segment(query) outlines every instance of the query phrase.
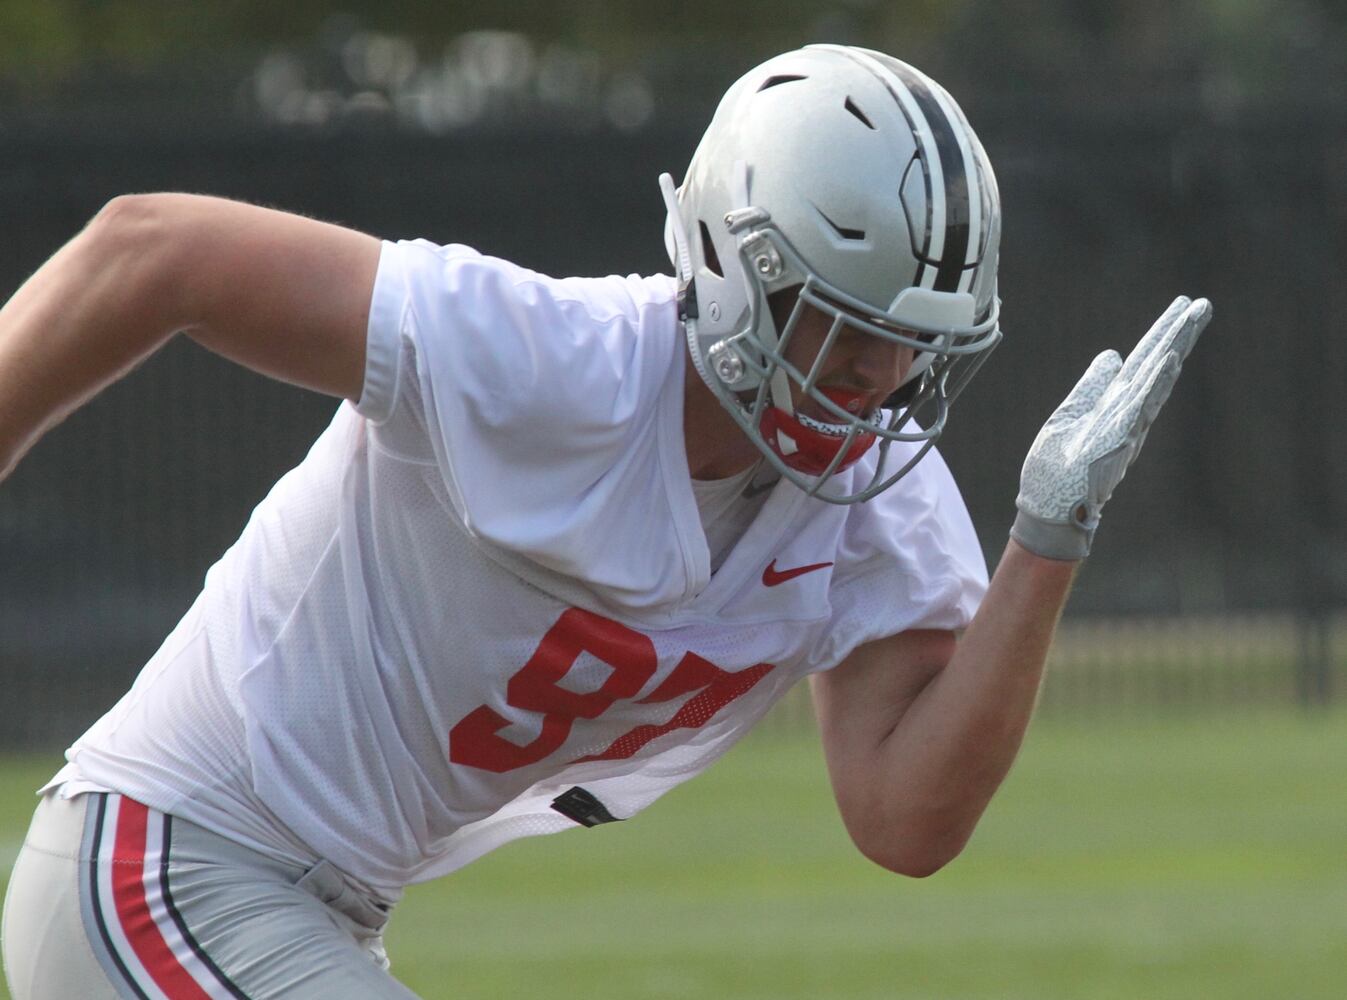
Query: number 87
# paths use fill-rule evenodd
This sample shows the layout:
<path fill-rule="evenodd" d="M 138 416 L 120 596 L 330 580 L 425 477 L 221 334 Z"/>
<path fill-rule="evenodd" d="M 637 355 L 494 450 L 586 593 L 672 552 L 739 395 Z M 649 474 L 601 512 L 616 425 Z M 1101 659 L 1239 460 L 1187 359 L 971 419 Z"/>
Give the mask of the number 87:
<path fill-rule="evenodd" d="M 536 763 L 562 747 L 577 719 L 596 719 L 619 701 L 633 698 L 658 669 L 658 656 L 649 637 L 616 622 L 578 608 L 566 610 L 544 636 L 531 658 L 508 682 L 505 701 L 512 707 L 543 715 L 540 734 L 521 746 L 499 734 L 511 721 L 486 705 L 477 707 L 454 726 L 449 733 L 449 757 L 451 762 L 500 774 Z M 727 672 L 694 653 L 687 652 L 661 686 L 637 704 L 661 703 L 696 691 L 665 724 L 636 726 L 600 752 L 569 763 L 629 758 L 653 739 L 679 728 L 699 728 L 727 704 L 744 694 L 774 667 L 763 663 L 737 672 Z M 576 693 L 558 685 L 585 651 L 613 669 L 602 685 L 592 692 Z"/>

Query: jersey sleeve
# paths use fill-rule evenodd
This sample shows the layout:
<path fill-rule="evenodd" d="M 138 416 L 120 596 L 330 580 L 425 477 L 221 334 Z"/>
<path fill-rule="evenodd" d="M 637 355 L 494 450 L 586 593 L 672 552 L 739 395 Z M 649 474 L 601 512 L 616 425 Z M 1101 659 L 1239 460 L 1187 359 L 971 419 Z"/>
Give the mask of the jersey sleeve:
<path fill-rule="evenodd" d="M 373 425 L 381 425 L 389 419 L 404 388 L 404 361 L 411 343 L 408 259 L 403 245 L 385 241 L 382 245 L 372 296 L 367 330 L 365 370 L 361 395 L 355 409 Z M 470 258 L 478 256 L 476 251 L 461 245 L 439 247 L 441 259 L 446 263 L 456 258 Z"/>
<path fill-rule="evenodd" d="M 969 624 L 988 588 L 986 562 L 968 511 L 951 473 L 938 452 L 932 449 L 907 476 L 875 499 L 850 508 L 839 546 L 835 582 L 831 593 L 832 615 L 811 656 L 816 669 L 831 668 L 864 642 L 915 629 L 961 630 Z M 891 452 L 890 461 L 903 461 L 904 455 Z"/>
<path fill-rule="evenodd" d="M 620 540 L 627 549 L 642 550 L 640 505 L 662 503 L 660 482 L 682 458 L 664 429 L 678 381 L 670 376 L 678 347 L 675 287 L 668 277 L 553 278 L 467 248 L 416 241 L 384 244 L 371 308 L 365 383 L 357 409 L 371 423 L 374 440 L 406 454 L 408 439 L 420 435 L 425 460 L 438 466 L 452 511 L 471 534 L 558 572 L 624 588 L 645 586 L 668 568 L 651 564 L 643 574 L 615 565 L 608 572 L 596 554 Z M 685 543 L 676 538 L 660 558 L 686 564 Z"/>

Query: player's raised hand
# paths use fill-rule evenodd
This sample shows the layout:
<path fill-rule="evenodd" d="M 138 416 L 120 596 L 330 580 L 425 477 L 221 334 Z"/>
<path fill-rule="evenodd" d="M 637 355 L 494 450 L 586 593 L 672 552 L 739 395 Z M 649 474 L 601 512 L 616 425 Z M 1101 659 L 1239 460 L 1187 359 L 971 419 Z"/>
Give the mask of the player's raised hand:
<path fill-rule="evenodd" d="M 1077 560 L 1086 557 L 1104 505 L 1139 452 L 1151 424 L 1173 388 L 1183 361 L 1212 316 L 1212 305 L 1205 299 L 1191 300 L 1181 295 L 1167 308 L 1125 361 L 1112 349 L 1096 357 L 1079 382 L 1038 433 L 1024 463 L 1012 537 L 1028 550 L 1052 559 Z"/>

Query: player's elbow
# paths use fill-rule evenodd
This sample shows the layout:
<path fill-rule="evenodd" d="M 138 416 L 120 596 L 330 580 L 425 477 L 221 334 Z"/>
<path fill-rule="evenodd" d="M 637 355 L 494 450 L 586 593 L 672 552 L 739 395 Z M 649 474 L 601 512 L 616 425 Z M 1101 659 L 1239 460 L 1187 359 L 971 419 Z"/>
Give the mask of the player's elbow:
<path fill-rule="evenodd" d="M 862 849 L 862 854 L 881 867 L 893 873 L 912 878 L 926 878 L 938 872 L 957 856 L 959 851 L 896 849 L 891 848 L 880 851 Z"/>
<path fill-rule="evenodd" d="M 164 196 L 152 194 L 134 194 L 116 196 L 105 204 L 93 218 L 84 233 L 107 256 L 139 255 L 163 240 L 168 228 L 168 215 L 164 203 Z"/>
<path fill-rule="evenodd" d="M 908 829 L 904 830 L 867 832 L 851 830 L 852 840 L 861 854 L 874 863 L 891 872 L 913 878 L 926 878 L 941 870 L 961 853 L 969 838 L 971 831 L 944 829 Z"/>
<path fill-rule="evenodd" d="M 152 307 L 168 316 L 175 311 L 183 284 L 178 268 L 186 256 L 183 250 L 183 227 L 177 223 L 173 195 L 136 194 L 114 197 L 96 214 L 81 235 L 89 282 L 101 285 L 117 298 L 128 303 L 140 303 L 142 309 Z"/>

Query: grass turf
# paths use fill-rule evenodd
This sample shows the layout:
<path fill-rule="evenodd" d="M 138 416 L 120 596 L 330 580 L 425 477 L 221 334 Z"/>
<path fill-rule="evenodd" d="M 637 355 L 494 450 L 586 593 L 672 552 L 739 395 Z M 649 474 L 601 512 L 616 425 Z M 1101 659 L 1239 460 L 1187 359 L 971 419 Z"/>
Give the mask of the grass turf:
<path fill-rule="evenodd" d="M 868 864 L 850 847 L 832 806 L 815 739 L 782 730 L 758 734 L 702 778 L 676 791 L 632 822 L 515 843 L 449 879 L 413 888 L 394 919 L 388 945 L 399 977 L 426 999 L 467 997 L 706 998 L 940 998 L 1025 1000 L 1341 998 L 1347 989 L 1347 711 L 1307 713 L 1265 711 L 1137 721 L 1039 720 L 1017 765 L 962 858 L 927 881 L 902 880 Z M 52 762 L 18 759 L 5 762 L 0 797 L 0 852 L 11 858 L 32 803 L 25 793 L 48 775 Z"/>

